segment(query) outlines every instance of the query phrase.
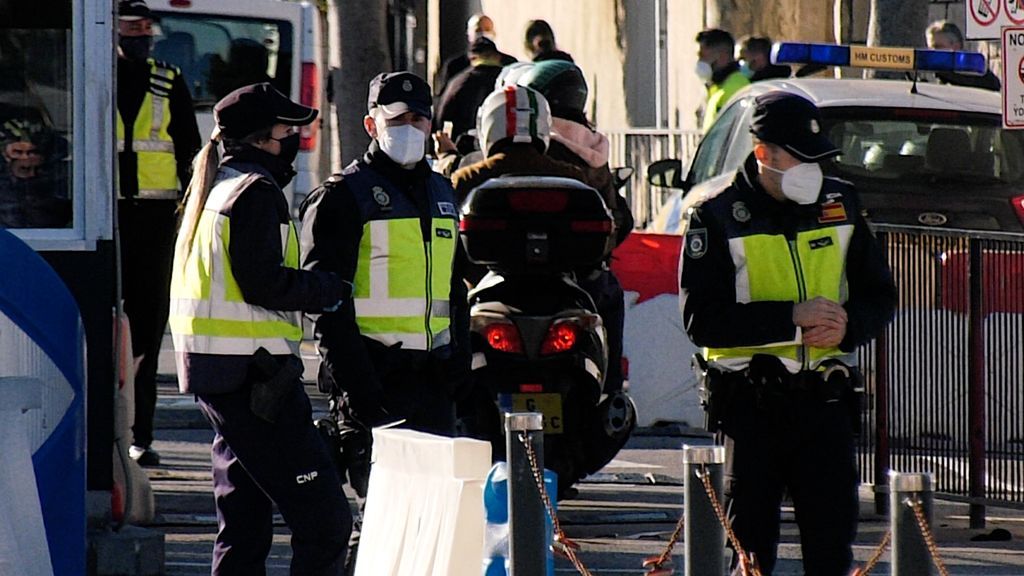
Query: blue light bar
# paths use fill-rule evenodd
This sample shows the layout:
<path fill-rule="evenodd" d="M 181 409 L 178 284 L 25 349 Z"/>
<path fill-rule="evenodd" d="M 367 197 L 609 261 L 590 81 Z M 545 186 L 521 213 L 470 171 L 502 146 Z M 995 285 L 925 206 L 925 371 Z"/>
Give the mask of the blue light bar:
<path fill-rule="evenodd" d="M 917 70 L 935 72 L 952 72 L 982 75 L 987 69 L 984 56 L 980 53 L 970 52 L 901 48 L 876 47 L 826 44 L 781 42 L 772 47 L 771 62 L 778 64 L 808 64 L 828 66 L 844 66 L 896 70 Z"/>

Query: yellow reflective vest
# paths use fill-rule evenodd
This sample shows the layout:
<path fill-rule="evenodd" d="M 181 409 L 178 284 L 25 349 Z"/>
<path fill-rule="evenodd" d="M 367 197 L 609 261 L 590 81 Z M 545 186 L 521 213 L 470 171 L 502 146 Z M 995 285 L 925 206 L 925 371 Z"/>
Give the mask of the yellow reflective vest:
<path fill-rule="evenodd" d="M 707 88 L 708 94 L 707 101 L 702 121 L 702 132 L 707 133 L 722 108 L 734 94 L 744 87 L 750 84 L 749 79 L 737 70 L 727 76 L 721 84 L 713 83 Z"/>
<path fill-rule="evenodd" d="M 138 198 L 151 199 L 178 199 L 179 187 L 173 141 L 168 131 L 171 119 L 169 96 L 175 79 L 181 72 L 175 67 L 149 59 L 150 72 L 149 85 L 131 130 L 130 149 L 127 149 L 126 128 L 119 110 L 116 123 L 118 152 L 131 152 L 137 155 Z"/>
<path fill-rule="evenodd" d="M 246 302 L 233 273 L 230 256 L 231 222 L 227 207 L 232 199 L 261 174 L 245 173 L 222 166 L 202 212 L 190 252 L 176 251 L 172 273 L 170 325 L 176 352 L 237 356 L 250 356 L 261 347 L 274 355 L 297 354 L 302 335 L 301 313 L 266 309 Z M 299 250 L 296 230 L 292 222 L 280 225 L 283 266 L 294 269 L 299 268 Z"/>
<path fill-rule="evenodd" d="M 457 209 L 452 187 L 439 175 L 432 172 L 425 185 L 430 215 L 426 217 L 407 194 L 397 188 L 388 180 L 364 164 L 355 163 L 344 171 L 345 182 L 356 196 L 364 222 L 355 274 L 353 297 L 357 324 L 362 335 L 390 346 L 400 342 L 406 350 L 432 350 L 452 343 L 450 302 L 452 274 L 458 231 Z"/>

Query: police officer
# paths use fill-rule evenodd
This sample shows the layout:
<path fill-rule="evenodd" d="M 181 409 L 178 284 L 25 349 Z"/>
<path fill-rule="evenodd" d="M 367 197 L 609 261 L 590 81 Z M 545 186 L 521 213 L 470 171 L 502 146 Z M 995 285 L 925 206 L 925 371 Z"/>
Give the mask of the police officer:
<path fill-rule="evenodd" d="M 354 297 L 337 311 L 321 315 L 315 324 L 323 360 L 319 375 L 321 390 L 336 396 L 340 421 L 348 428 L 365 431 L 389 420 L 404 419 L 406 427 L 436 434 L 454 434 L 454 399 L 468 378 L 468 315 L 465 286 L 453 268 L 458 228 L 457 205 L 450 182 L 431 170 L 424 156 L 431 125 L 431 93 L 425 81 L 410 72 L 382 73 L 371 80 L 364 127 L 372 139 L 366 154 L 311 193 L 302 206 L 302 242 L 305 269 L 334 272 L 354 284 Z M 365 493 L 366 460 L 348 472 L 356 492 Z M 370 437 L 364 433 L 364 446 Z"/>
<path fill-rule="evenodd" d="M 849 183 L 823 175 L 819 163 L 840 153 L 822 133 L 820 112 L 809 100 L 777 90 L 756 97 L 751 129 L 755 147 L 733 183 L 688 212 L 681 265 L 681 304 L 683 323 L 692 341 L 703 348 L 710 379 L 709 417 L 727 448 L 725 491 L 733 527 L 743 547 L 754 554 L 764 574 L 771 574 L 776 561 L 781 497 L 787 488 L 793 500 L 800 532 L 805 573 L 819 575 L 847 575 L 852 559 L 851 544 L 857 530 L 858 501 L 852 425 L 858 411 L 853 390 L 855 349 L 878 334 L 893 317 L 896 295 L 888 265 L 865 222 L 855 190 Z"/>
<path fill-rule="evenodd" d="M 331 457 L 312 424 L 310 402 L 302 387 L 298 346 L 303 334 L 300 313 L 335 309 L 351 292 L 350 286 L 330 272 L 299 270 L 298 237 L 282 190 L 295 174 L 292 166 L 299 147 L 298 127 L 314 122 L 318 111 L 292 102 L 266 82 L 239 88 L 213 107 L 217 129 L 198 157 L 175 250 L 170 321 L 176 354 L 180 390 L 193 393 L 215 432 L 211 453 L 219 529 L 215 544 L 212 571 L 214 575 L 263 574 L 273 535 L 272 502 L 292 531 L 292 574 L 333 575 L 342 574 L 352 517 Z M 224 146 L 224 159 L 218 162 L 218 142 Z"/>
<path fill-rule="evenodd" d="M 134 441 L 129 455 L 143 466 L 159 465 L 159 454 L 152 449 L 157 363 L 168 315 L 168 293 L 178 207 L 183 186 L 188 182 L 192 158 L 201 145 L 190 94 L 180 70 L 173 66 L 150 58 L 153 35 L 152 15 L 144 0 L 120 0 L 119 5 L 117 124 L 117 143 L 119 166 L 118 220 L 121 250 L 121 278 L 125 311 L 131 323 L 132 346 L 136 364 Z"/>

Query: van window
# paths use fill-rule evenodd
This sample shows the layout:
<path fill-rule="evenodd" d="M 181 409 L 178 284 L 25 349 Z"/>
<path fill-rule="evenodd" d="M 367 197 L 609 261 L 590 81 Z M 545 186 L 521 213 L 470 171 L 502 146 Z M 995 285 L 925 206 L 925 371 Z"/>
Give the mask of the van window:
<path fill-rule="evenodd" d="M 196 14 L 158 13 L 152 57 L 179 67 L 189 87 L 196 107 L 210 107 L 226 94 L 239 87 L 258 82 L 270 82 L 280 91 L 290 97 L 294 32 L 290 22 L 249 18 L 234 18 Z"/>
<path fill-rule="evenodd" d="M 5 18 L 0 21 L 0 178 L 0 227 L 56 229 L 72 227 L 73 215 L 71 167 L 72 93 L 72 48 L 70 2 L 65 9 L 33 11 L 30 16 Z"/>

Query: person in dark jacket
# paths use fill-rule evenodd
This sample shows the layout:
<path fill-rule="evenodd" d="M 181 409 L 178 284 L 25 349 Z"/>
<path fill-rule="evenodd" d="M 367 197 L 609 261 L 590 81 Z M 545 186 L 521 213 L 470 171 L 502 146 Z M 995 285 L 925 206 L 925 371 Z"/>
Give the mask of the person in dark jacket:
<path fill-rule="evenodd" d="M 450 82 L 438 101 L 433 121 L 433 130 L 438 131 L 444 130 L 447 123 L 451 124 L 448 136 L 455 142 L 459 142 L 460 138 L 474 128 L 478 109 L 486 97 L 494 90 L 495 82 L 502 69 L 501 56 L 495 45 L 490 39 L 483 37 L 475 41 L 470 50 L 470 67 L 457 74 Z"/>
<path fill-rule="evenodd" d="M 213 575 L 263 574 L 273 535 L 273 508 L 275 504 L 292 531 L 292 574 L 342 575 L 352 523 L 351 512 L 330 454 L 313 425 L 311 404 L 303 388 L 298 350 L 303 334 L 301 313 L 337 309 L 343 300 L 350 302 L 351 284 L 330 272 L 301 270 L 297 235 L 282 188 L 295 176 L 293 165 L 299 146 L 299 127 L 314 121 L 318 111 L 290 101 L 267 82 L 239 88 L 214 105 L 216 129 L 197 159 L 196 171 L 188 190 L 182 224 L 176 243 L 171 292 L 171 328 L 174 342 L 180 391 L 193 394 L 215 433 L 211 450 L 215 499 L 219 526 L 213 553 Z M 218 145 L 223 144 L 225 156 L 218 162 Z"/>
<path fill-rule="evenodd" d="M 936 21 L 929 25 L 926 31 L 926 38 L 929 48 L 940 50 L 964 51 L 964 36 L 957 25 L 948 21 Z M 985 74 L 980 76 L 953 72 L 936 72 L 935 75 L 941 83 L 954 85 L 980 88 L 992 91 L 1000 91 L 1001 87 L 1000 79 L 990 70 L 986 70 Z"/>
<path fill-rule="evenodd" d="M 455 196 L 448 180 L 432 171 L 425 159 L 426 140 L 430 132 L 431 96 L 427 82 L 409 72 L 382 73 L 371 80 L 364 127 L 372 139 L 366 154 L 312 192 L 301 206 L 303 265 L 307 270 L 331 272 L 354 284 L 354 296 L 336 311 L 321 314 L 315 323 L 321 356 L 318 383 L 322 391 L 331 395 L 331 413 L 345 439 L 348 480 L 360 498 L 365 497 L 370 463 L 370 428 L 401 419 L 405 428 L 452 437 L 455 432 L 455 401 L 467 388 L 469 372 L 469 332 L 466 288 L 454 267 L 458 229 L 458 214 Z"/>
<path fill-rule="evenodd" d="M 557 48 L 554 32 L 549 23 L 544 20 L 533 20 L 528 23 L 524 35 L 524 45 L 533 62 L 540 62 L 548 60 L 560 60 L 570 62 L 574 61 L 570 54 Z"/>
<path fill-rule="evenodd" d="M 157 393 L 156 374 L 159 354 L 168 318 L 168 291 L 178 209 L 183 187 L 189 180 L 192 160 L 201 145 L 191 96 L 181 71 L 172 65 L 150 58 L 153 35 L 153 17 L 144 0 L 120 0 L 119 5 L 119 30 L 117 72 L 117 143 L 119 168 L 118 191 L 118 220 L 121 256 L 121 279 L 125 312 L 131 324 L 132 348 L 136 364 L 134 379 L 135 415 L 132 444 L 128 454 L 142 466 L 159 465 L 159 454 L 152 449 L 154 417 Z"/>
<path fill-rule="evenodd" d="M 773 64 L 770 59 L 772 44 L 771 39 L 767 37 L 747 36 L 740 40 L 739 63 L 741 72 L 752 82 L 778 78 L 788 78 L 793 74 L 789 65 Z"/>
<path fill-rule="evenodd" d="M 551 140 L 547 153 L 551 158 L 574 164 L 582 170 L 585 183 L 599 191 L 613 215 L 616 231 L 616 245 L 621 244 L 633 229 L 634 221 L 628 204 L 615 188 L 613 177 L 609 167 L 609 143 L 605 136 L 591 127 L 584 112 L 588 91 L 582 72 L 574 63 L 558 60 L 541 61 L 518 78 L 519 85 L 530 87 L 544 95 L 550 105 L 552 116 Z M 625 310 L 623 290 L 616 277 L 606 264 L 599 269 L 579 272 L 579 283 L 592 297 L 608 331 L 609 359 L 605 390 L 609 392 L 621 390 L 624 380 L 621 363 Z"/>
<path fill-rule="evenodd" d="M 439 96 L 444 93 L 450 81 L 457 75 L 471 65 L 471 52 L 467 50 L 456 55 L 443 62 L 434 80 L 434 86 L 435 94 Z M 468 19 L 466 28 L 467 48 L 471 47 L 478 39 L 485 38 L 494 42 L 496 35 L 493 20 L 485 14 L 475 14 Z M 518 60 L 509 54 L 498 52 L 501 66 L 514 63 Z"/>
<path fill-rule="evenodd" d="M 708 421 L 726 447 L 725 494 L 733 528 L 747 551 L 753 553 L 764 574 L 771 574 L 776 561 L 781 498 L 787 488 L 795 503 L 805 573 L 837 576 L 849 573 L 858 513 L 857 474 L 852 428 L 860 413 L 856 396 L 855 349 L 880 333 L 893 317 L 897 294 L 885 257 L 863 218 L 856 190 L 847 182 L 823 176 L 818 163 L 841 153 L 821 132 L 821 114 L 809 100 L 777 90 L 755 98 L 752 126 L 754 150 L 732 184 L 687 211 L 681 264 L 680 295 L 683 326 L 694 343 L 705 348 L 695 363 L 704 368 L 709 392 Z M 747 560 L 734 556 L 734 569 Z"/>

